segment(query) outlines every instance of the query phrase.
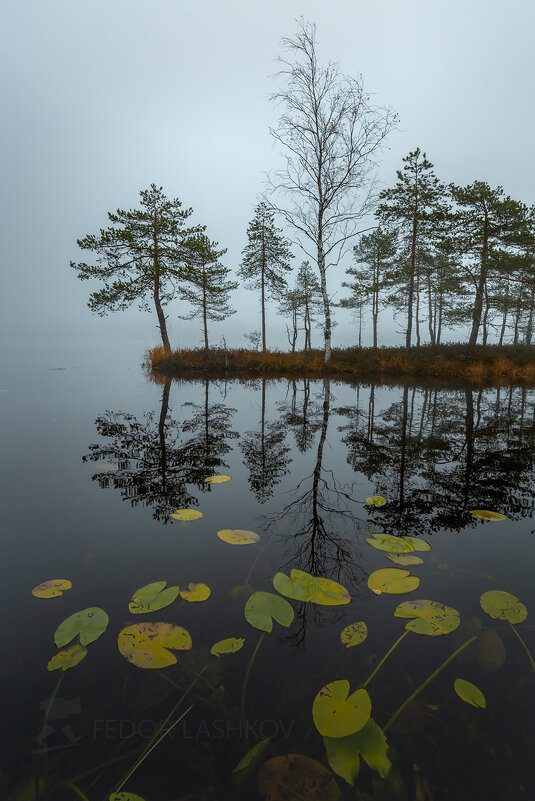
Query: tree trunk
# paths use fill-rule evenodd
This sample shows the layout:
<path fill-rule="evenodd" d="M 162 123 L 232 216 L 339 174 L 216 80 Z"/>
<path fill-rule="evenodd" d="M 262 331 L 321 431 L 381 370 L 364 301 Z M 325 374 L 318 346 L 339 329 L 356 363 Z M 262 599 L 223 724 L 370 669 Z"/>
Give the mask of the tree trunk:
<path fill-rule="evenodd" d="M 266 350 L 266 334 L 265 311 L 265 274 L 266 260 L 265 247 L 264 234 L 262 234 L 262 259 L 261 282 L 261 314 L 262 336 L 262 349 L 264 353 Z"/>
<path fill-rule="evenodd" d="M 324 322 L 324 363 L 326 364 L 330 361 L 331 355 L 331 326 L 330 305 L 327 291 L 326 278 L 325 259 L 321 238 L 318 242 L 317 252 L 318 256 L 318 267 L 320 274 L 320 279 L 325 321 Z"/>
<path fill-rule="evenodd" d="M 207 324 L 207 313 L 206 290 L 206 277 L 204 267 L 203 268 L 203 320 L 204 334 L 205 350 L 207 354 L 209 347 L 208 343 Z"/>
<path fill-rule="evenodd" d="M 410 268 L 407 317 L 406 348 L 410 350 L 412 337 L 413 309 L 414 286 L 415 280 L 416 248 L 417 238 L 417 222 L 418 200 L 416 195 L 416 203 L 413 215 L 413 220 L 411 246 Z"/>
<path fill-rule="evenodd" d="M 160 452 L 160 473 L 162 481 L 162 488 L 164 496 L 166 495 L 167 461 L 167 456 L 165 436 L 165 423 L 168 410 L 171 378 L 166 378 L 162 395 L 161 407 L 158 428 Z"/>
<path fill-rule="evenodd" d="M 159 292 L 160 288 L 159 277 L 158 273 L 156 273 L 153 286 L 153 294 L 156 311 L 163 344 L 166 353 L 171 351 L 166 324 L 166 319 L 161 305 Z"/>
<path fill-rule="evenodd" d="M 431 289 L 431 277 L 429 273 L 427 276 L 428 308 L 428 323 L 430 338 L 431 345 L 435 346 L 434 316 L 433 313 L 432 287 Z"/>
<path fill-rule="evenodd" d="M 421 344 L 420 331 L 420 269 L 418 264 L 418 270 L 416 276 L 416 302 L 415 319 L 416 339 L 416 343 L 419 348 Z"/>
<path fill-rule="evenodd" d="M 525 345 L 531 345 L 531 343 L 533 332 L 533 321 L 535 301 L 535 283 L 533 283 L 531 288 L 530 303 L 528 320 L 526 329 L 525 340 Z"/>
<path fill-rule="evenodd" d="M 488 218 L 486 214 L 484 225 L 483 241 L 481 259 L 481 267 L 480 274 L 476 289 L 476 293 L 472 318 L 472 327 L 468 345 L 475 345 L 477 342 L 481 320 L 483 305 L 483 301 L 487 278 L 488 233 Z"/>
<path fill-rule="evenodd" d="M 377 329 L 378 319 L 379 297 L 379 290 L 378 286 L 379 280 L 379 268 L 376 263 L 374 274 L 374 286 L 372 298 L 372 306 L 373 328 L 373 348 L 377 350 Z"/>

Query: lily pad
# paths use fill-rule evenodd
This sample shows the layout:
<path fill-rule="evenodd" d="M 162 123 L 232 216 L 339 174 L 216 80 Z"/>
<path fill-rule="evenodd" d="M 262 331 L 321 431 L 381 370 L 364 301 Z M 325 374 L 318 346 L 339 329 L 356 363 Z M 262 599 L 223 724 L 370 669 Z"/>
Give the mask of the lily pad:
<path fill-rule="evenodd" d="M 404 553 L 413 552 L 415 549 L 411 543 L 407 541 L 408 538 L 395 536 L 384 533 L 373 533 L 370 538 L 366 538 L 367 543 L 378 550 L 391 553 Z"/>
<path fill-rule="evenodd" d="M 183 509 L 177 509 L 174 513 L 170 514 L 171 518 L 181 521 L 192 521 L 203 517 L 203 513 L 195 509 L 191 508 L 185 508 Z"/>
<path fill-rule="evenodd" d="M 476 685 L 466 680 L 458 678 L 454 683 L 454 687 L 455 691 L 460 698 L 467 703 L 479 708 L 486 708 L 486 698 Z"/>
<path fill-rule="evenodd" d="M 235 782 L 237 786 L 241 786 L 255 769 L 262 759 L 271 740 L 267 738 L 260 741 L 248 751 L 232 771 L 234 775 Z"/>
<path fill-rule="evenodd" d="M 351 597 L 347 589 L 340 584 L 331 579 L 320 577 L 315 577 L 318 589 L 315 595 L 310 599 L 312 603 L 329 606 L 336 605 L 344 605 L 350 603 Z"/>
<path fill-rule="evenodd" d="M 32 595 L 39 598 L 49 598 L 58 597 L 62 595 L 64 591 L 69 589 L 73 586 L 70 580 L 62 579 L 55 579 L 51 580 L 48 580 L 35 587 L 32 591 Z"/>
<path fill-rule="evenodd" d="M 486 510 L 471 510 L 470 514 L 476 518 L 488 521 L 502 521 L 507 519 L 506 515 L 497 512 Z"/>
<path fill-rule="evenodd" d="M 102 609 L 98 607 L 90 607 L 75 613 L 63 621 L 57 628 L 54 636 L 54 640 L 57 647 L 61 647 L 67 644 L 79 634 L 79 641 L 81 645 L 87 645 L 96 640 L 106 629 L 109 622 L 109 618 L 106 612 Z"/>
<path fill-rule="evenodd" d="M 167 583 L 166 581 L 157 581 L 144 586 L 137 590 L 134 594 L 128 608 L 132 614 L 144 614 L 162 609 L 174 602 L 179 595 L 180 589 L 177 585 L 165 588 Z"/>
<path fill-rule="evenodd" d="M 455 630 L 460 624 L 459 612 L 453 608 L 431 600 L 413 600 L 400 603 L 393 614 L 400 618 L 411 618 L 404 628 L 415 633 L 431 636 L 445 635 Z"/>
<path fill-rule="evenodd" d="M 130 662 L 138 667 L 143 668 L 159 669 L 176 663 L 178 658 L 170 650 L 189 650 L 192 646 L 192 640 L 190 634 L 184 628 L 168 623 L 151 623 L 147 622 L 132 625 L 125 628 L 118 634 L 118 647 L 121 654 Z"/>
<path fill-rule="evenodd" d="M 238 638 L 230 637 L 216 642 L 212 647 L 210 653 L 218 657 L 222 654 L 226 654 L 235 653 L 243 647 L 245 640 L 244 638 Z"/>
<path fill-rule="evenodd" d="M 397 568 L 385 568 L 372 572 L 368 578 L 368 586 L 375 594 L 400 594 L 414 591 L 419 585 L 420 581 L 419 577 L 410 575 L 409 571 Z"/>
<path fill-rule="evenodd" d="M 346 737 L 337 738 L 325 737 L 323 738 L 326 751 L 327 760 L 331 768 L 336 775 L 342 778 L 353 787 L 360 768 L 360 756 L 356 747 L 353 739 L 356 735 L 350 735 Z"/>
<path fill-rule="evenodd" d="M 51 658 L 47 665 L 47 670 L 52 671 L 60 669 L 64 671 L 73 667 L 84 659 L 88 651 L 83 645 L 75 644 L 66 649 L 59 652 Z"/>
<path fill-rule="evenodd" d="M 366 498 L 365 501 L 366 505 L 377 507 L 381 507 L 385 505 L 387 501 L 384 497 L 377 495 L 373 495 Z"/>
<path fill-rule="evenodd" d="M 410 553 L 406 554 L 391 554 L 387 553 L 387 558 L 394 562 L 394 563 L 406 566 L 415 566 L 423 563 L 423 559 Z"/>
<path fill-rule="evenodd" d="M 223 541 L 229 544 L 236 545 L 246 545 L 258 542 L 260 539 L 259 535 L 254 532 L 245 530 L 235 530 L 225 529 L 217 532 L 217 536 Z"/>
<path fill-rule="evenodd" d="M 513 624 L 523 622 L 527 617 L 527 610 L 524 604 L 517 598 L 513 595 L 507 592 L 498 590 L 492 590 L 482 594 L 480 598 L 480 604 L 484 611 L 491 617 L 495 619 L 505 620 Z"/>
<path fill-rule="evenodd" d="M 143 801 L 145 800 L 138 795 L 133 793 L 127 792 L 120 792 L 116 793 L 112 793 L 109 797 L 109 801 Z"/>
<path fill-rule="evenodd" d="M 340 790 L 331 772 L 319 762 L 307 756 L 298 754 L 290 754 L 273 758 L 264 763 L 261 767 L 258 774 L 258 787 L 261 793 L 266 797 L 266 801 L 338 801 L 341 795 Z"/>
<path fill-rule="evenodd" d="M 403 538 L 407 542 L 413 547 L 414 551 L 427 552 L 431 550 L 431 545 L 426 541 L 418 537 L 407 536 Z"/>
<path fill-rule="evenodd" d="M 231 480 L 231 476 L 227 475 L 214 475 L 206 478 L 203 480 L 207 483 L 214 484 L 219 484 L 227 482 Z"/>
<path fill-rule="evenodd" d="M 207 600 L 211 594 L 211 590 L 205 583 L 188 583 L 188 589 L 182 589 L 180 592 L 180 596 L 185 600 L 191 602 L 201 602 Z"/>
<path fill-rule="evenodd" d="M 276 573 L 273 579 L 273 586 L 280 594 L 292 599 L 305 602 L 311 600 L 318 591 L 318 585 L 316 580 L 307 573 L 297 570 L 291 570 L 290 577 L 281 572 Z"/>
<path fill-rule="evenodd" d="M 353 786 L 359 768 L 360 756 L 364 758 L 369 767 L 376 771 L 381 778 L 385 778 L 390 771 L 391 763 L 387 756 L 388 744 L 383 731 L 374 720 L 370 718 L 366 725 L 358 732 L 343 738 L 333 738 L 323 737 L 329 764 L 335 773 L 345 779 Z"/>
<path fill-rule="evenodd" d="M 366 639 L 368 633 L 367 624 L 363 621 L 359 621 L 345 627 L 341 633 L 341 642 L 345 644 L 347 648 L 354 646 L 361 643 Z"/>
<path fill-rule="evenodd" d="M 371 713 L 371 702 L 366 689 L 359 689 L 349 695 L 350 685 L 348 680 L 336 680 L 323 687 L 314 699 L 312 713 L 315 726 L 322 736 L 334 738 L 345 737 L 363 728 L 369 720 Z"/>
<path fill-rule="evenodd" d="M 256 591 L 248 599 L 245 606 L 245 616 L 250 625 L 257 629 L 268 633 L 272 631 L 274 620 L 284 627 L 289 627 L 293 621 L 294 617 L 294 611 L 291 605 L 283 598 L 274 594 L 262 591 Z"/>
<path fill-rule="evenodd" d="M 249 584 L 245 584 L 241 585 L 238 585 L 232 588 L 229 592 L 229 597 L 236 600 L 247 600 L 254 591 L 254 588 Z"/>

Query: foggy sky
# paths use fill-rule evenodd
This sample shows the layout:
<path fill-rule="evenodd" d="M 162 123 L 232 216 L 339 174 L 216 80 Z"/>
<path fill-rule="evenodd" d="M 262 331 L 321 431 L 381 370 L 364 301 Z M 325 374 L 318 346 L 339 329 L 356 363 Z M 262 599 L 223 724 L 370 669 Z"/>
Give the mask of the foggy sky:
<path fill-rule="evenodd" d="M 107 211 L 138 206 L 139 192 L 153 182 L 194 210 L 191 221 L 206 224 L 208 235 L 229 250 L 223 262 L 237 270 L 246 240 L 246 228 L 264 185 L 265 172 L 282 164 L 267 129 L 278 120 L 270 101 L 280 36 L 293 36 L 299 15 L 316 22 L 319 59 L 339 61 L 343 74 L 363 76 L 378 105 L 390 105 L 400 116 L 399 130 L 392 132 L 379 171 L 383 187 L 393 184 L 403 156 L 418 146 L 426 152 L 441 180 L 463 184 L 482 179 L 529 205 L 535 202 L 535 168 L 531 150 L 535 139 L 533 97 L 535 6 L 530 0 L 381 0 L 285 1 L 215 0 L 5 0 L 1 5 L 1 51 L 2 123 L 0 127 L 2 228 L 0 241 L 2 268 L 0 323 L 3 338 L 94 341 L 138 339 L 143 347 L 159 342 L 155 316 L 134 310 L 99 318 L 87 309 L 88 294 L 100 284 L 79 281 L 68 261 L 89 260 L 91 255 L 76 248 L 76 239 L 107 225 Z M 210 330 L 216 344 L 223 333 L 229 345 L 244 345 L 243 333 L 259 327 L 256 296 L 243 288 L 233 296 L 238 313 Z M 187 308 L 176 302 L 167 308 L 172 345 L 197 345 L 200 341 L 200 322 L 176 319 Z M 337 310 L 334 345 L 352 344 L 356 338 L 350 312 Z M 285 347 L 285 334 L 272 309 L 267 344 Z M 380 338 L 386 345 L 396 340 L 392 322 L 385 318 Z M 348 262 L 329 275 L 329 289 L 336 292 Z M 303 256 L 294 248 L 296 269 Z"/>

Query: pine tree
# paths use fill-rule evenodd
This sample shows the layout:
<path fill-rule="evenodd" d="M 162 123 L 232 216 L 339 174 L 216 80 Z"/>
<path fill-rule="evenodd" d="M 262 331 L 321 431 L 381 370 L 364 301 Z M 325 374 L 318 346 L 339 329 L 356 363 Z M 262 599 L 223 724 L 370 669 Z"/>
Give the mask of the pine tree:
<path fill-rule="evenodd" d="M 266 322 L 265 306 L 267 297 L 276 297 L 286 286 L 284 275 L 291 269 L 289 261 L 292 257 L 289 248 L 289 242 L 281 236 L 282 231 L 274 225 L 274 212 L 263 201 L 255 208 L 255 216 L 247 228 L 248 243 L 242 253 L 243 257 L 238 275 L 246 280 L 246 288 L 260 290 L 261 300 L 262 350 L 266 351 Z"/>
<path fill-rule="evenodd" d="M 231 307 L 229 301 L 229 294 L 238 287 L 238 283 L 226 280 L 231 270 L 219 263 L 219 259 L 226 253 L 226 249 L 217 250 L 218 243 L 212 241 L 204 234 L 198 234 L 189 240 L 190 252 L 190 259 L 189 263 L 193 270 L 188 283 L 180 287 L 180 296 L 194 307 L 188 315 L 181 315 L 182 319 L 192 319 L 202 316 L 205 351 L 209 349 L 207 321 L 222 321 L 236 312 Z"/>
<path fill-rule="evenodd" d="M 118 209 L 116 213 L 107 213 L 112 226 L 100 230 L 99 235 L 89 235 L 77 241 L 79 248 L 94 251 L 97 255 L 97 266 L 71 262 L 71 267 L 77 270 L 79 279 L 100 278 L 106 283 L 101 290 L 91 293 L 88 305 L 91 310 L 103 315 L 110 311 L 124 310 L 137 301 L 141 309 L 148 310 L 148 299 L 152 294 L 164 348 L 169 352 L 170 346 L 163 307 L 173 298 L 178 287 L 191 278 L 189 238 L 204 231 L 204 226 L 185 227 L 185 222 L 192 213 L 192 209 L 183 209 L 179 199 L 168 200 L 162 189 L 153 184 L 150 188 L 140 192 L 142 208 L 128 211 Z"/>
<path fill-rule="evenodd" d="M 311 266 L 308 261 L 303 261 L 299 269 L 296 278 L 296 290 L 302 298 L 302 307 L 305 336 L 304 351 L 311 350 L 311 326 L 317 312 L 321 310 L 322 306 L 322 296 L 320 283 Z"/>

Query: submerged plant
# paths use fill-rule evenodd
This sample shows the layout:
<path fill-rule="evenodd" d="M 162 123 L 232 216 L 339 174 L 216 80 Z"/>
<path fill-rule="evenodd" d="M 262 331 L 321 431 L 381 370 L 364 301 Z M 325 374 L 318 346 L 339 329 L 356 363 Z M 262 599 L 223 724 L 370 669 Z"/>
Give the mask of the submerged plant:
<path fill-rule="evenodd" d="M 515 596 L 508 592 L 497 590 L 492 590 L 482 594 L 480 598 L 480 603 L 483 610 L 492 618 L 507 621 L 525 650 L 533 670 L 535 673 L 535 661 L 527 645 L 517 629 L 515 624 L 523 622 L 527 617 L 527 610 L 524 604 Z"/>

